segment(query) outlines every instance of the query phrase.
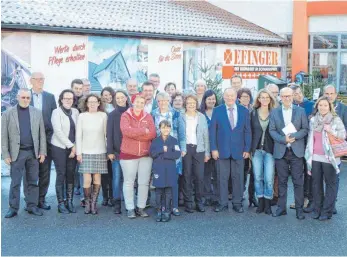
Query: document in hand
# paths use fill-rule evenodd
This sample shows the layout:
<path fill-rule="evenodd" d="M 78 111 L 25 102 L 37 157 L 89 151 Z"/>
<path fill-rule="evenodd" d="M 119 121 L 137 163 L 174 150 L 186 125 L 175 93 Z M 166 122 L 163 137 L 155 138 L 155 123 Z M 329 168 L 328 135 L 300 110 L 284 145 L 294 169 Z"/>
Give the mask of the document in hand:
<path fill-rule="evenodd" d="M 291 122 L 287 124 L 282 130 L 285 135 L 292 134 L 292 133 L 296 133 L 297 131 L 295 127 L 292 122 Z"/>

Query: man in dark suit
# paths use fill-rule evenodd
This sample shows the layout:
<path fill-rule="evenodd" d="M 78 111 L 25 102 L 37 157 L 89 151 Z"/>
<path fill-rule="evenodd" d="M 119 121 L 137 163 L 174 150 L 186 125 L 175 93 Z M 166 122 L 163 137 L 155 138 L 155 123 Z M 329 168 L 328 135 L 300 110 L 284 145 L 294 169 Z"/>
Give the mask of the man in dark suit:
<path fill-rule="evenodd" d="M 40 72 L 33 72 L 31 76 L 30 81 L 32 88 L 31 92 L 32 94 L 30 105 L 42 111 L 42 114 L 45 128 L 47 143 L 47 155 L 44 162 L 39 164 L 39 198 L 38 207 L 47 210 L 51 208 L 45 201 L 45 199 L 48 189 L 50 181 L 50 175 L 52 159 L 51 154 L 51 140 L 53 133 L 53 129 L 51 121 L 52 111 L 57 108 L 55 98 L 53 94 L 43 91 L 43 87 L 45 79 L 44 75 Z"/>
<path fill-rule="evenodd" d="M 273 215 L 275 217 L 287 214 L 286 210 L 287 198 L 287 186 L 289 174 L 291 172 L 292 179 L 294 186 L 296 217 L 301 220 L 305 218 L 303 213 L 304 195 L 303 184 L 304 186 L 304 164 L 305 138 L 308 133 L 308 121 L 304 109 L 300 107 L 293 105 L 293 90 L 287 87 L 280 90 L 282 105 L 272 111 L 270 118 L 269 131 L 271 136 L 274 140 L 274 154 L 276 169 L 278 173 L 279 187 L 279 194 L 278 207 L 276 211 Z M 289 127 L 290 123 L 294 126 L 296 131 L 290 131 L 286 133 L 282 130 Z"/>
<path fill-rule="evenodd" d="M 20 89 L 17 96 L 18 104 L 8 110 L 2 115 L 1 130 L 1 142 L 2 156 L 6 164 L 11 166 L 11 181 L 9 197 L 9 202 L 10 208 L 5 217 L 10 218 L 16 216 L 19 209 L 20 199 L 20 188 L 23 176 L 25 173 L 24 194 L 25 192 L 26 209 L 28 213 L 39 216 L 44 214 L 37 208 L 39 191 L 38 186 L 39 164 L 44 162 L 46 153 L 46 139 L 43 119 L 40 111 L 33 107 L 29 106 L 31 97 L 31 92 L 27 89 Z"/>
<path fill-rule="evenodd" d="M 336 100 L 337 99 L 337 95 L 336 88 L 332 85 L 326 85 L 328 86 L 324 87 L 324 95 L 328 97 L 330 102 L 334 105 L 336 113 L 341 119 L 342 120 L 346 130 L 347 130 L 347 106 L 343 104 L 343 103 Z M 339 187 L 339 174 L 337 174 L 337 183 L 336 198 L 337 200 L 337 196 Z M 337 211 L 335 206 L 334 205 L 333 214 L 337 214 Z"/>
<path fill-rule="evenodd" d="M 214 109 L 210 125 L 210 145 L 213 159 L 218 160 L 218 167 L 217 176 L 219 180 L 220 199 L 219 204 L 215 209 L 216 213 L 228 209 L 228 186 L 229 176 L 232 176 L 232 196 L 233 210 L 239 213 L 244 212 L 242 205 L 242 201 L 244 186 L 244 159 L 248 159 L 251 145 L 251 135 L 249 111 L 244 107 L 236 103 L 237 94 L 234 88 L 228 88 L 223 93 L 224 104 L 219 106 Z"/>

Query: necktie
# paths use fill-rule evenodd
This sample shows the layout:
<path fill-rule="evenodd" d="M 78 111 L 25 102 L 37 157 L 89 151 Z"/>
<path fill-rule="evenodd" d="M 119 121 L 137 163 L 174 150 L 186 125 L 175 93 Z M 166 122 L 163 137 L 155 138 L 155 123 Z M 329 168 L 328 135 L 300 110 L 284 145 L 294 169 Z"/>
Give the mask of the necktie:
<path fill-rule="evenodd" d="M 228 109 L 229 111 L 229 121 L 232 129 L 234 129 L 234 120 L 233 109 L 235 108 L 232 107 Z"/>

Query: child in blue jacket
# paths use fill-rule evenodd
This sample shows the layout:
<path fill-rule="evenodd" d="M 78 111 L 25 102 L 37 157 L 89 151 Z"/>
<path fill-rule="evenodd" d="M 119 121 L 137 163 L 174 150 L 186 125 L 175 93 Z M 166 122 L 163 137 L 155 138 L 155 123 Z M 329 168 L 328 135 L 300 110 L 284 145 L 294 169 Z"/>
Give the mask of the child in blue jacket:
<path fill-rule="evenodd" d="M 153 175 L 153 186 L 155 186 L 157 215 L 156 220 L 158 222 L 162 221 L 167 223 L 171 217 L 171 208 L 170 204 L 172 199 L 172 188 L 178 180 L 178 175 L 176 171 L 176 161 L 181 155 L 181 154 L 177 139 L 171 136 L 170 137 L 171 126 L 170 121 L 164 120 L 159 123 L 159 127 L 161 134 L 155 139 L 153 141 L 150 148 L 150 155 L 153 159 L 152 169 Z"/>

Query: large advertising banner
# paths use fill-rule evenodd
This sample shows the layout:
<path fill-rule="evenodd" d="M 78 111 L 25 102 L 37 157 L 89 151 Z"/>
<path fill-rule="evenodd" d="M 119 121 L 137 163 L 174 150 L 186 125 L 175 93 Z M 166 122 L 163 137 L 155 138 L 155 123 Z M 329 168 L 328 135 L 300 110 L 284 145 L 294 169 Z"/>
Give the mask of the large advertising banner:
<path fill-rule="evenodd" d="M 243 86 L 250 88 L 254 94 L 258 89 L 258 79 L 259 75 L 270 75 L 278 77 L 276 78 L 281 78 L 281 52 L 280 48 L 249 46 L 242 46 L 234 45 L 230 46 L 226 45 L 217 45 L 217 56 L 223 57 L 223 66 L 222 70 L 223 84 L 223 88 L 230 86 L 230 78 L 234 75 L 239 75 L 243 80 Z"/>
<path fill-rule="evenodd" d="M 44 89 L 49 92 L 55 94 L 56 100 L 63 89 L 70 88 L 70 84 L 73 79 L 80 78 L 86 78 L 88 73 L 88 37 L 83 36 L 48 34 L 32 34 L 31 41 L 31 72 L 40 71 L 45 75 L 45 80 Z"/>
<path fill-rule="evenodd" d="M 169 82 L 175 82 L 177 90 L 181 91 L 183 87 L 182 88 L 183 76 L 183 45 L 181 42 L 169 41 L 160 41 L 148 40 L 149 53 L 148 60 L 148 68 L 149 74 L 156 73 L 160 75 L 160 82 L 159 90 L 164 91 L 165 85 Z"/>

